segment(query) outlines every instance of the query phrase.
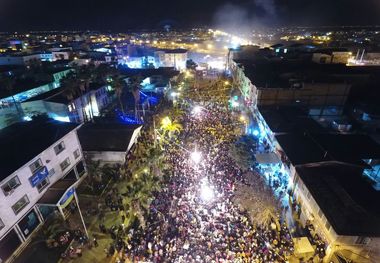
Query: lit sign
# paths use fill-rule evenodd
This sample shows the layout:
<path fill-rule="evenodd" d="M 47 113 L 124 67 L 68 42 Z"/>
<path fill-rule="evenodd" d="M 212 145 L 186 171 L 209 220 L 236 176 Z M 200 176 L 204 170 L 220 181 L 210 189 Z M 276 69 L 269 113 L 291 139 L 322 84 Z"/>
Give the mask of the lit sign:
<path fill-rule="evenodd" d="M 34 187 L 48 176 L 48 174 L 49 174 L 47 169 L 46 166 L 44 166 L 36 172 L 33 176 L 29 178 L 30 184 L 31 182 L 32 187 Z"/>

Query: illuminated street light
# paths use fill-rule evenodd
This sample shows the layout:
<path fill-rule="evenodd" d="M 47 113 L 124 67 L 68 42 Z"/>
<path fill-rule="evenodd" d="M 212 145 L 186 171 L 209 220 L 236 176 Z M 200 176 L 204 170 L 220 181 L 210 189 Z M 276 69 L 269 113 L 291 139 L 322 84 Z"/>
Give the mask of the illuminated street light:
<path fill-rule="evenodd" d="M 212 188 L 205 182 L 201 184 L 201 187 L 200 196 L 203 201 L 207 202 L 211 201 L 214 197 L 214 192 Z"/>
<path fill-rule="evenodd" d="M 212 49 L 213 47 L 213 45 L 209 44 L 207 46 L 208 49 Z"/>
<path fill-rule="evenodd" d="M 235 101 L 232 101 L 231 104 L 232 107 L 238 107 L 239 106 L 239 102 Z"/>
<path fill-rule="evenodd" d="M 229 81 L 225 81 L 224 83 L 225 85 L 229 85 L 230 84 Z"/>
<path fill-rule="evenodd" d="M 243 122 L 247 121 L 246 120 L 245 116 L 241 115 L 240 118 L 241 121 Z"/>
<path fill-rule="evenodd" d="M 197 115 L 201 113 L 202 112 L 202 108 L 201 107 L 197 105 L 197 106 L 194 107 L 192 111 L 193 116 L 194 115 Z"/>
<path fill-rule="evenodd" d="M 201 153 L 195 150 L 195 151 L 190 154 L 190 157 L 193 162 L 197 164 L 201 161 L 202 156 Z"/>

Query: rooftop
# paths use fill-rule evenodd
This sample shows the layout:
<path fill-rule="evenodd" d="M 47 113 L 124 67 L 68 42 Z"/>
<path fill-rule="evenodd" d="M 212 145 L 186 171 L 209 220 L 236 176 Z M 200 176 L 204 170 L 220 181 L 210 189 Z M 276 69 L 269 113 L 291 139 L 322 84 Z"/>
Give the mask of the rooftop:
<path fill-rule="evenodd" d="M 0 130 L 0 157 L 1 161 L 0 170 L 0 180 L 2 180 L 24 165 L 53 144 L 58 140 L 77 127 L 79 125 L 72 123 L 65 123 L 48 119 L 46 120 L 36 120 L 28 122 L 19 122 Z"/>
<path fill-rule="evenodd" d="M 64 88 L 60 88 L 54 89 L 45 93 L 39 95 L 29 99 L 24 102 L 41 100 L 58 103 L 66 104 L 70 103 L 70 101 L 67 97 L 64 92 Z M 104 86 L 105 86 L 105 84 L 95 83 L 90 83 L 89 88 L 89 90 L 96 90 Z M 75 99 L 79 97 L 79 93 L 73 98 Z M 79 91 L 79 86 L 78 89 Z"/>
<path fill-rule="evenodd" d="M 277 134 L 279 133 L 300 132 L 304 132 L 304 131 L 317 133 L 318 132 L 325 132 L 324 128 L 320 126 L 317 122 L 308 116 L 306 112 L 299 108 L 290 106 L 269 106 L 260 106 L 259 109 L 261 114 L 265 120 L 269 127 L 271 131 Z"/>
<path fill-rule="evenodd" d="M 380 237 L 380 207 L 375 200 L 380 200 L 380 192 L 376 191 L 364 178 L 361 174 L 361 170 L 351 166 L 337 163 L 326 163 L 319 165 L 297 167 L 297 173 L 305 184 L 307 188 L 337 234 L 342 235 L 376 237 Z"/>
<path fill-rule="evenodd" d="M 30 90 L 41 86 L 49 84 L 51 82 L 45 81 L 36 81 L 35 79 L 31 78 L 26 78 L 24 79 L 17 79 L 13 85 L 13 87 L 14 87 L 12 92 L 7 91 L 7 90 L 0 87 L 0 99 L 2 98 L 6 98 L 12 95 L 16 95 L 16 94 Z"/>
<path fill-rule="evenodd" d="M 291 88 L 293 83 L 341 83 L 352 82 L 354 77 L 373 76 L 380 74 L 380 67 L 376 66 L 371 67 L 367 66 L 361 67 L 349 67 L 343 64 L 323 64 L 313 63 L 310 61 L 283 59 L 278 57 L 272 58 L 267 56 L 260 51 L 259 54 L 253 59 L 236 59 L 234 60 L 239 66 L 243 68 L 246 76 L 255 85 L 260 88 Z"/>
<path fill-rule="evenodd" d="M 117 123 L 85 123 L 78 131 L 78 135 L 83 151 L 106 151 L 125 152 L 127 151 L 134 132 L 137 129 L 141 127 L 141 125 L 129 125 Z"/>
<path fill-rule="evenodd" d="M 299 165 L 324 162 L 329 161 L 334 161 L 343 162 L 364 167 L 367 166 L 363 159 L 380 159 L 380 145 L 368 136 L 367 135 L 353 134 L 344 135 L 340 134 L 330 134 L 328 133 L 312 134 L 305 132 L 302 134 L 288 134 L 276 135 L 276 138 L 283 150 L 293 165 Z"/>

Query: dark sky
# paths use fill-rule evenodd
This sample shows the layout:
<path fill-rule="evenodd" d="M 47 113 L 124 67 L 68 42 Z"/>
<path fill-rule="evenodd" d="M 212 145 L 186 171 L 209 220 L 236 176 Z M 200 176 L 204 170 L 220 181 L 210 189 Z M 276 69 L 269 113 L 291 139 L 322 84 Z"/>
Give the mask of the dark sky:
<path fill-rule="evenodd" d="M 154 28 L 168 22 L 180 27 L 204 24 L 211 25 L 239 24 L 243 23 L 247 26 L 258 24 L 267 26 L 290 25 L 357 25 L 380 24 L 380 0 L 229 0 L 193 0 L 189 1 L 183 0 L 91 0 L 67 0 L 63 1 L 51 0 L 0 0 L 0 31 L 59 29 L 91 29 L 123 31 L 132 28 Z"/>

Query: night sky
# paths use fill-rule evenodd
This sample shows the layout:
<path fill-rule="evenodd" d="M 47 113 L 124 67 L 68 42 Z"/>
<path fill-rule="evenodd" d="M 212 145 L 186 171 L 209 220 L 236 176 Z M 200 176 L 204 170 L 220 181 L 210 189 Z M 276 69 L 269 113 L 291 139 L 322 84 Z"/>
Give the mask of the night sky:
<path fill-rule="evenodd" d="M 164 24 L 169 23 L 179 27 L 184 27 L 198 25 L 224 26 L 242 24 L 267 26 L 300 25 L 367 25 L 380 24 L 380 0 L 229 0 L 193 0 L 189 1 L 183 0 L 101 0 L 67 0 L 63 1 L 49 0 L 0 0 L 0 31 L 68 29 L 91 29 L 120 31 L 137 28 L 157 28 Z"/>

